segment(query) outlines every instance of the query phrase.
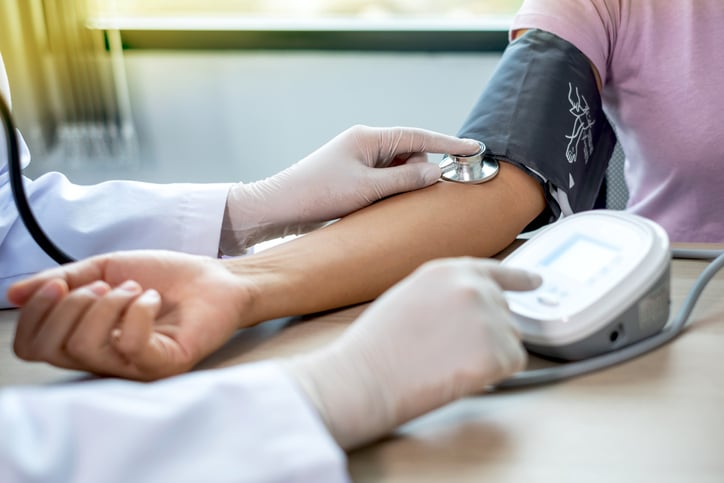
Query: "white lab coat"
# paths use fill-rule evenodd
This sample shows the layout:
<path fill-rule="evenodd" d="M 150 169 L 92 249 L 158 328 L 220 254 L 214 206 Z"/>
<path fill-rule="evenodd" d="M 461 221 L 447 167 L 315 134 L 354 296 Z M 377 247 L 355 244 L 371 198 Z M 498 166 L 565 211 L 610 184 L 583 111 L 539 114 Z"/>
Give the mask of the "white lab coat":
<path fill-rule="evenodd" d="M 118 483 L 199 482 L 311 482 L 320 483 L 348 481 L 345 454 L 336 444 L 316 412 L 302 395 L 298 387 L 276 362 L 263 362 L 210 371 L 200 371 L 149 384 L 118 380 L 104 380 L 53 386 L 0 389 L 0 479 L 3 483 L 30 482 Z"/>
<path fill-rule="evenodd" d="M 129 181 L 112 181 L 90 186 L 74 185 L 60 173 L 50 173 L 33 180 L 25 180 L 26 192 L 36 218 L 48 236 L 64 251 L 74 258 L 82 258 L 99 253 L 124 249 L 165 249 L 212 256 L 218 255 L 220 232 L 229 184 L 153 184 Z M 6 289 L 13 283 L 32 274 L 57 265 L 33 240 L 20 219 L 12 198 L 7 167 L 7 149 L 5 135 L 0 133 L 0 308 L 7 308 Z M 9 104 L 10 95 L 4 65 L 0 56 L 0 91 Z M 21 136 L 23 169 L 30 163 L 30 154 Z"/>

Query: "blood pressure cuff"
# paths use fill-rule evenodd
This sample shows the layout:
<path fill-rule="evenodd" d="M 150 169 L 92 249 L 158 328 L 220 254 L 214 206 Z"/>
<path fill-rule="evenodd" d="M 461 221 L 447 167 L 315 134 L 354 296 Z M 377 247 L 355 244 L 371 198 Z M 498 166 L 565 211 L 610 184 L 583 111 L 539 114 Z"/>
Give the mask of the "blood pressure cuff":
<path fill-rule="evenodd" d="M 602 109 L 601 98 L 592 68 L 586 56 L 570 43 L 550 33 L 538 30 L 529 30 L 507 47 L 491 79 L 459 132 L 460 137 L 477 139 L 485 143 L 489 154 L 500 160 L 505 160 L 525 170 L 544 183 L 548 209 L 527 229 L 532 229 L 565 215 L 592 208 L 601 188 L 609 160 L 616 142 L 615 134 Z"/>

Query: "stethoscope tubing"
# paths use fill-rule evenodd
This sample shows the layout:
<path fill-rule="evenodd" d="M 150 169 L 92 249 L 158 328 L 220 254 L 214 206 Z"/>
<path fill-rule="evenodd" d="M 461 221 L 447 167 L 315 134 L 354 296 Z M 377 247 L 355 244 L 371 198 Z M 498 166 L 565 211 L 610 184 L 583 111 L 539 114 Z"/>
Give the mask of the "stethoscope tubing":
<path fill-rule="evenodd" d="M 8 105 L 0 94 L 0 111 L 7 142 L 8 168 L 9 180 L 14 201 L 21 219 L 34 240 L 53 260 L 60 264 L 76 261 L 57 246 L 46 234 L 40 226 L 32 211 L 25 191 L 21 172 L 22 168 L 20 153 L 20 146 L 16 128 Z"/>

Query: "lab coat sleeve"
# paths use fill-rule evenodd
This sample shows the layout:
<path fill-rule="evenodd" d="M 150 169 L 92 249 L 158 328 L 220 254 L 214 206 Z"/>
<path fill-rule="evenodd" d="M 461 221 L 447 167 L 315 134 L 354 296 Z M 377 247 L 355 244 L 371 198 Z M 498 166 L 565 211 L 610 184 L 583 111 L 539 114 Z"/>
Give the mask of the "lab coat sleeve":
<path fill-rule="evenodd" d="M 4 483 L 27 482 L 126 483 L 161 482 L 317 482 L 321 483 L 348 481 L 345 454 L 336 444 L 319 417 L 294 383 L 277 363 L 267 361 L 217 370 L 196 372 L 149 384 L 117 380 L 74 383 L 68 385 L 4 389 L 0 394 L 0 479 Z"/>
<path fill-rule="evenodd" d="M 157 184 L 129 181 L 111 181 L 89 186 L 75 185 L 60 173 L 48 173 L 33 180 L 25 179 L 25 186 L 30 205 L 40 225 L 51 239 L 65 252 L 77 259 L 109 251 L 137 249 L 165 249 L 217 257 L 221 227 L 230 184 Z M 7 168 L 5 137 L 0 135 L 0 308 L 9 307 L 5 292 L 9 285 L 25 277 L 57 265 L 34 241 L 20 219 L 13 200 Z M 21 149 L 24 166 L 29 163 L 29 154 L 25 143 L 21 140 Z"/>

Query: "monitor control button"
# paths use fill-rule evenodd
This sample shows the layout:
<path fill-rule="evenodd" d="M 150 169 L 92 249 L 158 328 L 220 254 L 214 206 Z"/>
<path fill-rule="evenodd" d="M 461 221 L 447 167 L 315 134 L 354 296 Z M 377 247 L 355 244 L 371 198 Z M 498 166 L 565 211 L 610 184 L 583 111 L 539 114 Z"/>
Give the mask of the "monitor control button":
<path fill-rule="evenodd" d="M 550 307 L 557 307 L 560 303 L 560 298 L 557 294 L 549 292 L 545 292 L 547 293 L 542 293 L 537 296 L 537 299 L 540 304 Z"/>

